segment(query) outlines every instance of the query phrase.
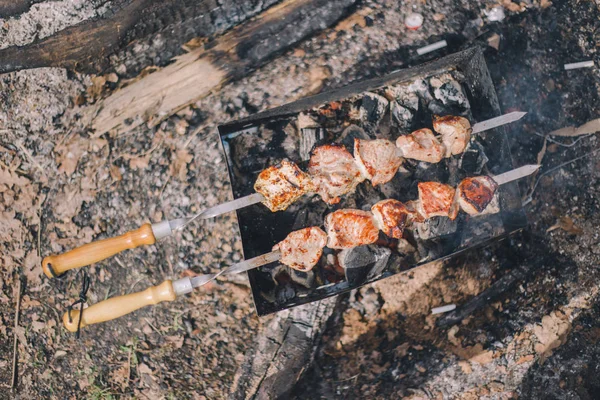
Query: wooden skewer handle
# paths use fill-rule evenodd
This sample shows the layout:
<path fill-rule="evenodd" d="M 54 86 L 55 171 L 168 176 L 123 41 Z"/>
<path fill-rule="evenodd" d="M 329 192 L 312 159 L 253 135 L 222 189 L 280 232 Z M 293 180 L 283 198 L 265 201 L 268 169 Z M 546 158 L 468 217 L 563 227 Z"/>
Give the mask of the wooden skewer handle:
<path fill-rule="evenodd" d="M 154 244 L 156 240 L 152 230 L 151 224 L 148 223 L 135 230 L 126 233 L 120 236 L 105 239 L 87 244 L 59 255 L 53 255 L 45 257 L 42 262 L 42 268 L 45 274 L 49 278 L 54 278 L 69 270 L 92 264 L 110 257 L 118 253 L 127 249 L 132 249 L 144 245 Z"/>
<path fill-rule="evenodd" d="M 159 285 L 151 287 L 143 291 L 126 295 L 114 297 L 97 303 L 83 310 L 80 328 L 118 318 L 148 305 L 153 305 L 165 301 L 173 301 L 177 297 L 171 280 L 167 280 Z M 70 319 L 68 310 L 63 317 L 63 322 L 66 329 L 72 332 L 76 332 L 81 314 L 79 310 L 72 310 Z"/>

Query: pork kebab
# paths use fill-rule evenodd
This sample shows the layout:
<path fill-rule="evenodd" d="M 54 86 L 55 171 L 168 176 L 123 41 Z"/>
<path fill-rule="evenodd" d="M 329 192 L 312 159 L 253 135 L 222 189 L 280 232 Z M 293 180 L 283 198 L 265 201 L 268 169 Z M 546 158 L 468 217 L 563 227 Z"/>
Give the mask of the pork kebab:
<path fill-rule="evenodd" d="M 466 118 L 458 116 L 435 116 L 432 127 L 440 135 L 436 135 L 429 129 L 421 129 L 400 137 L 394 142 L 384 139 L 365 140 L 354 139 L 353 155 L 341 145 L 329 144 L 316 147 L 312 152 L 308 167 L 308 173 L 303 172 L 294 162 L 285 160 L 278 164 L 267 168 L 260 173 L 253 187 L 257 193 L 263 196 L 262 202 L 273 212 L 284 210 L 306 193 L 317 193 L 327 204 L 337 204 L 342 196 L 354 191 L 358 184 L 369 179 L 374 186 L 389 182 L 395 175 L 405 159 L 412 159 L 425 162 L 436 163 L 444 159 L 464 152 L 470 140 L 473 129 Z"/>

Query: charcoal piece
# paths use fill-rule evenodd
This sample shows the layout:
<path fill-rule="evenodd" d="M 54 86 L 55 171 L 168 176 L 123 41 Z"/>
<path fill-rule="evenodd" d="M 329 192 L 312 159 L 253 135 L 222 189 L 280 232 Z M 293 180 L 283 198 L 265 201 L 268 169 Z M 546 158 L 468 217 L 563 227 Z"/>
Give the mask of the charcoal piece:
<path fill-rule="evenodd" d="M 417 224 L 416 229 L 419 236 L 422 240 L 427 240 L 439 237 L 453 234 L 457 231 L 458 223 L 459 219 L 451 220 L 447 217 L 437 216 L 439 217 L 433 217 L 429 219 L 422 223 Z"/>
<path fill-rule="evenodd" d="M 415 80 L 408 88 L 409 92 L 414 92 L 423 100 L 427 103 L 435 99 L 430 92 L 429 85 L 423 80 Z"/>
<path fill-rule="evenodd" d="M 320 197 L 314 197 L 314 198 L 303 202 L 300 205 L 299 210 L 295 216 L 294 221 L 292 226 L 292 230 L 298 230 L 310 226 L 321 226 L 323 222 L 324 216 L 328 209 L 327 204 L 320 199 Z"/>
<path fill-rule="evenodd" d="M 281 144 L 287 158 L 294 160 L 298 159 L 299 155 L 299 149 L 300 135 L 297 129 L 294 124 L 288 123 L 283 129 L 284 135 L 285 135 Z"/>
<path fill-rule="evenodd" d="M 484 151 L 483 146 L 479 142 L 472 140 L 469 144 L 467 148 L 463 153 L 460 159 L 459 168 L 464 171 L 468 175 L 481 175 L 483 170 L 485 166 L 489 160 Z"/>
<path fill-rule="evenodd" d="M 407 201 L 413 199 L 416 194 L 416 188 L 412 198 L 409 192 L 411 188 L 412 177 L 412 173 L 403 166 L 401 166 L 394 177 L 390 181 L 378 186 L 377 188 L 382 195 L 382 199 L 387 199 L 391 198 L 403 201 Z"/>
<path fill-rule="evenodd" d="M 299 152 L 299 156 L 302 161 L 306 161 L 310 159 L 311 152 L 313 148 L 323 143 L 326 137 L 325 130 L 321 128 L 314 128 L 302 128 L 300 134 Z"/>
<path fill-rule="evenodd" d="M 457 105 L 463 108 L 468 107 L 468 103 L 467 99 L 459 85 L 455 82 L 448 82 L 443 84 L 439 87 L 434 90 L 434 94 L 435 98 L 441 101 L 445 105 Z"/>
<path fill-rule="evenodd" d="M 232 141 L 232 146 L 231 150 L 232 154 L 232 158 L 237 168 L 242 172 L 251 172 L 262 168 L 267 164 L 267 159 L 261 156 L 265 151 L 271 140 L 274 132 L 265 128 L 260 136 L 256 134 L 256 127 L 253 131 L 245 130 Z"/>
<path fill-rule="evenodd" d="M 364 281 L 381 273 L 385 267 L 392 251 L 388 248 L 370 245 L 360 246 L 349 249 L 343 250 L 338 254 L 338 259 L 340 264 L 344 269 L 347 281 L 351 285 L 363 283 Z"/>
<path fill-rule="evenodd" d="M 293 299 L 295 297 L 296 293 L 295 289 L 289 284 L 287 284 L 283 286 L 277 291 L 276 297 L 276 301 L 279 303 L 286 303 Z"/>
<path fill-rule="evenodd" d="M 293 282 L 294 282 L 309 289 L 314 286 L 315 278 L 315 274 L 313 270 L 307 271 L 299 271 L 288 267 L 288 272 Z"/>
<path fill-rule="evenodd" d="M 369 140 L 370 138 L 368 134 L 360 127 L 356 125 L 350 125 L 343 131 L 339 138 L 339 142 L 351 153 L 353 153 L 354 145 L 354 138 L 360 139 Z"/>
<path fill-rule="evenodd" d="M 432 100 L 434 101 L 429 102 L 428 107 L 429 110 L 432 114 L 437 115 L 446 115 L 451 114 L 450 108 L 446 106 L 441 102 L 436 100 Z"/>
<path fill-rule="evenodd" d="M 382 96 L 378 95 L 374 93 L 367 92 L 362 99 L 360 109 L 360 113 L 362 118 L 368 122 L 372 123 L 376 123 L 380 121 L 384 116 L 388 108 L 389 103 L 387 99 Z"/>
<path fill-rule="evenodd" d="M 398 128 L 402 130 L 406 130 L 412 125 L 412 121 L 414 116 L 413 112 L 409 109 L 405 107 L 400 105 L 395 101 L 391 103 L 391 113 L 392 123 Z"/>

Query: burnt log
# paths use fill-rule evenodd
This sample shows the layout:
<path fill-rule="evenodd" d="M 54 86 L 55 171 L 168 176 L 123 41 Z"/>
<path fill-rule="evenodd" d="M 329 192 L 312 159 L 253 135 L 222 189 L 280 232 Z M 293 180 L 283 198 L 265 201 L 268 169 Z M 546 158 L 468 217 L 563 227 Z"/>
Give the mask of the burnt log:
<path fill-rule="evenodd" d="M 122 132 L 130 130 L 146 122 L 155 124 L 189 104 L 207 95 L 224 84 L 247 75 L 252 70 L 266 63 L 270 58 L 303 39 L 318 32 L 331 25 L 341 18 L 357 0 L 287 0 L 269 9 L 252 20 L 235 28 L 222 36 L 202 47 L 176 58 L 174 63 L 131 84 L 115 92 L 98 105 L 99 112 L 92 124 L 98 136 L 109 131 Z"/>
<path fill-rule="evenodd" d="M 234 1 L 200 0 L 120 0 L 111 2 L 111 7 L 104 17 L 88 20 L 67 28 L 51 36 L 24 46 L 16 46 L 0 50 L 0 74 L 22 69 L 45 67 L 63 67 L 80 71 L 98 73 L 121 65 L 121 75 L 126 77 L 135 75 L 149 65 L 162 66 L 168 63 L 171 58 L 183 53 L 182 45 L 193 38 L 219 34 L 245 21 L 274 4 L 277 0 L 260 1 L 254 0 L 238 4 Z M 8 1 L 0 0 L 0 15 L 4 18 L 27 11 L 33 3 L 39 3 L 39 0 L 28 0 Z"/>
<path fill-rule="evenodd" d="M 255 339 L 254 344 L 250 346 L 243 363 L 238 370 L 235 376 L 231 396 L 236 399 L 274 399 L 283 397 L 290 392 L 295 384 L 312 363 L 324 329 L 328 320 L 332 316 L 336 307 L 338 296 L 315 303 L 311 303 L 278 313 L 274 317 L 263 331 Z"/>

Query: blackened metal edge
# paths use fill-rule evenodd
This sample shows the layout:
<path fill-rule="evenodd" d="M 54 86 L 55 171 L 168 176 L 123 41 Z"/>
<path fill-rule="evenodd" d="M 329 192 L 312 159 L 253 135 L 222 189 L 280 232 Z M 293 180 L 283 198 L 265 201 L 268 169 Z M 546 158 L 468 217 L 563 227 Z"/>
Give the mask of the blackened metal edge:
<path fill-rule="evenodd" d="M 229 135 L 247 127 L 259 125 L 264 122 L 293 116 L 302 111 L 328 102 L 345 98 L 392 83 L 398 83 L 420 77 L 431 76 L 454 69 L 465 75 L 464 84 L 468 84 L 472 114 L 478 121 L 500 115 L 500 109 L 495 90 L 488 71 L 481 49 L 473 48 L 422 65 L 395 72 L 385 76 L 358 83 L 296 101 L 292 103 L 266 111 L 244 119 L 221 125 L 218 128 L 225 154 L 234 197 L 239 197 L 249 193 L 239 193 L 235 195 L 235 179 L 230 150 L 226 142 Z M 252 293 L 257 314 L 261 316 L 299 305 L 337 295 L 395 274 L 419 267 L 422 263 L 400 271 L 390 271 L 357 285 L 337 285 L 335 291 L 314 289 L 312 293 L 317 292 L 317 296 L 310 295 L 311 299 L 304 301 L 297 301 L 292 304 L 271 303 L 262 298 L 258 281 L 260 271 L 254 270 L 248 272 Z M 502 214 L 502 223 L 504 230 L 502 234 L 475 242 L 463 248 L 457 248 L 451 253 L 431 261 L 445 260 L 465 251 L 499 240 L 524 228 L 528 224 L 520 200 L 520 196 L 517 183 L 513 182 L 502 187 L 502 192 L 507 191 L 513 199 L 519 199 L 519 204 L 501 205 L 502 210 L 516 209 L 515 215 Z M 501 127 L 499 132 L 482 133 L 484 139 L 487 134 L 502 135 L 503 144 L 495 161 L 487 165 L 494 173 L 512 169 L 512 162 L 505 127 Z M 253 249 L 249 248 L 241 225 L 250 210 L 238 210 L 237 214 L 239 223 L 238 227 L 243 241 L 243 251 L 245 256 L 254 256 Z"/>

